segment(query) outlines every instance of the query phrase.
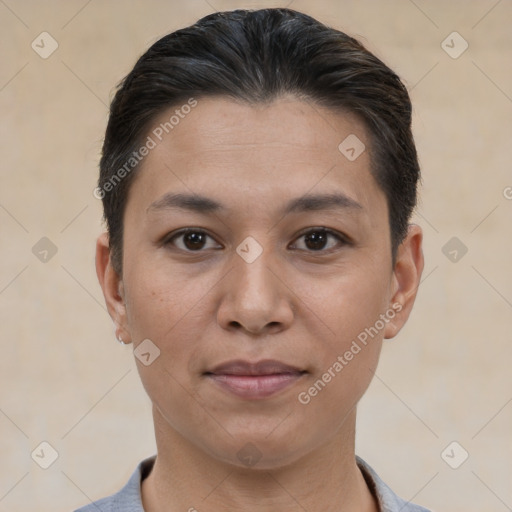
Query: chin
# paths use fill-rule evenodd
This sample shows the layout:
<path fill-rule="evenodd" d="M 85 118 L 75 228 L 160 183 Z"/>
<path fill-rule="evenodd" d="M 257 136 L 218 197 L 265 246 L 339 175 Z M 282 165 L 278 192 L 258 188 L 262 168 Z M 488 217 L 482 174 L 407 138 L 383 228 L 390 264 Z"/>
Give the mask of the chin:
<path fill-rule="evenodd" d="M 267 429 L 264 433 L 249 435 L 246 430 L 241 436 L 233 435 L 219 451 L 219 445 L 210 448 L 210 452 L 213 457 L 239 469 L 258 470 L 274 470 L 283 468 L 292 464 L 309 453 L 310 449 L 306 445 L 302 445 L 297 437 L 288 432 L 283 435 L 268 435 L 271 430 Z"/>

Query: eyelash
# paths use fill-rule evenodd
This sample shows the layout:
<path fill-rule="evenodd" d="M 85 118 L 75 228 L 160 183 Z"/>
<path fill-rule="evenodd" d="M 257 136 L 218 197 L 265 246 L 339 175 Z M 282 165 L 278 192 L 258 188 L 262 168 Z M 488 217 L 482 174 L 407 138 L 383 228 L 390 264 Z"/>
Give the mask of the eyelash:
<path fill-rule="evenodd" d="M 341 246 L 350 244 L 348 238 L 339 233 L 324 227 L 318 227 L 316 228 L 310 228 L 306 231 L 304 231 L 294 240 L 296 240 L 312 233 L 321 233 L 336 238 Z M 173 245 L 175 240 L 188 234 L 193 233 L 202 234 L 212 239 L 214 238 L 201 228 L 186 228 L 172 234 L 172 235 L 165 239 L 163 245 Z M 331 248 L 329 249 L 321 249 L 317 250 L 299 249 L 299 250 L 313 254 L 328 254 L 337 248 Z M 206 249 L 201 248 L 201 249 L 194 251 L 195 250 L 177 248 L 178 250 L 189 253 L 198 253 L 205 252 Z"/>

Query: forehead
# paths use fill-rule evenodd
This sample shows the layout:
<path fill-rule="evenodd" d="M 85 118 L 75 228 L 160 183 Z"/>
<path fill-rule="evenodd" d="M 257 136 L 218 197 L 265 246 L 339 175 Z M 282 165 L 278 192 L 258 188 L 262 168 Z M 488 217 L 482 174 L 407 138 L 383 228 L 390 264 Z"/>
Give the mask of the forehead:
<path fill-rule="evenodd" d="M 220 202 L 245 202 L 246 208 L 268 209 L 287 197 L 297 197 L 310 192 L 326 193 L 340 192 L 364 206 L 385 206 L 385 197 L 370 173 L 369 139 L 363 123 L 353 114 L 336 112 L 293 97 L 285 97 L 263 105 L 250 105 L 224 98 L 197 98 L 197 106 L 181 111 L 179 105 L 168 109 L 155 119 L 146 135 L 156 143 L 141 163 L 139 170 L 130 191 L 129 202 L 135 202 L 145 209 L 164 194 L 171 192 L 191 192 L 215 198 Z"/>
<path fill-rule="evenodd" d="M 338 146 L 343 139 L 350 135 L 356 135 L 359 139 L 368 142 L 364 124 L 356 115 L 349 113 L 337 113 L 308 101 L 298 99 L 292 96 L 287 96 L 268 103 L 252 105 L 222 97 L 204 98 L 197 99 L 197 106 L 179 119 L 172 115 L 178 108 L 174 107 L 164 112 L 154 121 L 150 134 L 154 135 L 164 131 L 157 139 L 160 147 L 153 153 L 154 157 L 163 152 L 168 145 L 172 145 L 177 159 L 180 155 L 205 154 L 216 151 L 220 154 L 227 149 L 231 151 L 277 153 L 273 148 L 288 146 L 299 156 L 306 152 L 324 153 L 325 158 L 340 156 Z M 166 124 L 171 118 L 179 124 L 170 127 Z"/>

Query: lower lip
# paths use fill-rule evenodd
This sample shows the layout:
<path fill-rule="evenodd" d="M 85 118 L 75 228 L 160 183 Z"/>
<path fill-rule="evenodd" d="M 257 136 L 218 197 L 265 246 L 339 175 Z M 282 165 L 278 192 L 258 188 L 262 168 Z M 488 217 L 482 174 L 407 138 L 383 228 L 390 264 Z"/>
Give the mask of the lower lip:
<path fill-rule="evenodd" d="M 260 375 L 240 375 L 218 374 L 211 374 L 207 376 L 221 387 L 240 397 L 250 399 L 260 399 L 268 397 L 292 385 L 302 377 L 302 373 L 288 373 L 284 374 Z"/>

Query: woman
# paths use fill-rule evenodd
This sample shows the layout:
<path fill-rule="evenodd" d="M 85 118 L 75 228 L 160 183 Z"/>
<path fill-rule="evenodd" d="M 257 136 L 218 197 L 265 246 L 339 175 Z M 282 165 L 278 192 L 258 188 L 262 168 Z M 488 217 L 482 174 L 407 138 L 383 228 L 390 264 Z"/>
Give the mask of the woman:
<path fill-rule="evenodd" d="M 383 339 L 394 337 L 409 318 L 423 268 L 421 228 L 408 222 L 415 204 L 419 169 L 411 128 L 411 104 L 406 90 L 396 74 L 354 39 L 299 12 L 286 9 L 218 12 L 159 40 L 139 60 L 121 84 L 112 103 L 104 145 L 97 195 L 102 198 L 108 231 L 97 239 L 97 274 L 120 342 L 133 344 L 141 380 L 152 402 L 158 454 L 143 461 L 121 492 L 82 508 L 79 512 L 120 510 L 136 512 L 245 510 L 314 511 L 426 511 L 398 497 L 355 452 L 356 407 L 374 375 Z"/>

